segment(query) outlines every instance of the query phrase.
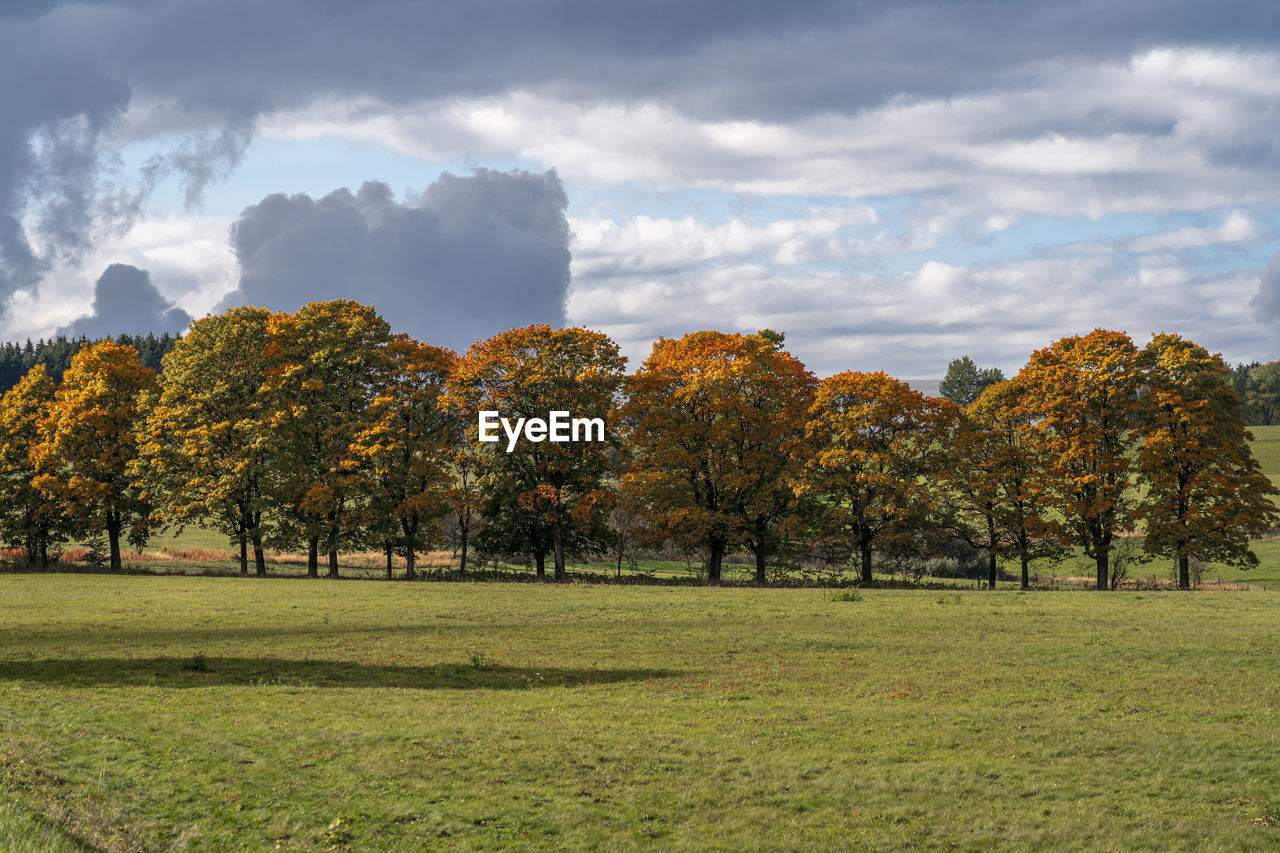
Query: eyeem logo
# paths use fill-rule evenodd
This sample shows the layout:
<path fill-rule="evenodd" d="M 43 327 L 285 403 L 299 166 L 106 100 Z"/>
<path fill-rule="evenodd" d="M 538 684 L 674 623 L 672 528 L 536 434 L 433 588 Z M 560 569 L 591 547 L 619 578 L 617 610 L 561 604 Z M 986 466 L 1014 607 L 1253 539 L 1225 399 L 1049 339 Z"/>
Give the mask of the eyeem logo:
<path fill-rule="evenodd" d="M 506 452 L 512 452 L 522 432 L 526 440 L 537 443 L 547 440 L 557 443 L 573 441 L 604 441 L 605 425 L 603 418 L 570 418 L 568 411 L 551 411 L 547 420 L 540 418 L 518 418 L 513 426 L 507 418 L 499 416 L 499 411 L 482 409 L 479 413 L 479 441 L 484 442 L 499 442 L 501 437 L 496 433 L 500 425 L 508 440 Z"/>

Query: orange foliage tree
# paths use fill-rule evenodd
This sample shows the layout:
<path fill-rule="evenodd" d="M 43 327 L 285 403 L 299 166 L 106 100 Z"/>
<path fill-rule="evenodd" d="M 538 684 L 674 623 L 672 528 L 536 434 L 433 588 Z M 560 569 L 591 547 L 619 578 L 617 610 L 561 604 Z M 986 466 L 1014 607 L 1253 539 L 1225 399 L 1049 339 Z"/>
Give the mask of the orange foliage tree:
<path fill-rule="evenodd" d="M 357 434 L 351 449 L 366 465 L 372 480 L 366 514 L 372 528 L 382 530 L 386 538 L 388 577 L 392 571 L 391 552 L 397 540 L 405 556 L 407 578 L 415 577 L 416 549 L 423 544 L 425 530 L 447 511 L 456 416 L 439 404 L 447 381 L 458 359 L 451 350 L 418 342 L 404 334 L 394 337 L 387 347 L 388 373 L 367 411 L 367 426 Z"/>
<path fill-rule="evenodd" d="M 1025 415 L 1034 423 L 1035 435 L 1044 450 L 1045 473 L 1056 505 L 1085 553 L 1095 560 L 1097 590 L 1109 589 L 1109 559 L 1117 536 L 1133 531 L 1135 518 L 1134 483 L 1135 433 L 1133 427 L 1144 406 L 1140 396 L 1143 378 L 1134 344 L 1125 333 L 1098 329 L 1084 336 L 1070 336 L 1034 353 L 1017 378 L 1026 390 L 1023 400 Z"/>
<path fill-rule="evenodd" d="M 1025 391 L 1018 380 L 1009 380 L 990 385 L 957 416 L 945 444 L 947 463 L 940 472 L 942 516 L 962 540 L 985 551 L 988 559 L 988 587 L 995 588 L 998 555 L 1016 555 L 1020 563 L 1022 588 L 1029 587 L 1029 565 L 1033 559 L 1058 556 L 1062 549 L 1062 533 L 1050 510 L 1043 473 L 1043 453 L 1021 404 Z"/>
<path fill-rule="evenodd" d="M 882 372 L 866 373 L 847 371 L 823 380 L 817 389 L 806 427 L 806 445 L 800 450 L 802 466 L 795 485 L 799 492 L 816 496 L 821 502 L 820 524 L 833 536 L 850 543 L 860 556 L 861 581 L 871 582 L 873 545 L 903 542 L 919 529 L 932 510 L 935 495 L 929 479 L 938 473 L 943 461 L 941 440 L 946 430 L 948 402 L 924 396 Z"/>
<path fill-rule="evenodd" d="M 1158 334 L 1140 354 L 1146 391 L 1138 424 L 1138 480 L 1147 488 L 1137 512 L 1145 524 L 1144 550 L 1153 555 L 1172 557 L 1176 563 L 1179 588 L 1190 588 L 1190 559 L 1213 560 L 1248 568 L 1259 561 L 1249 547 L 1249 539 L 1260 535 L 1276 522 L 1277 512 L 1269 497 L 1278 493 L 1252 456 L 1248 443 L 1250 436 L 1243 423 L 1239 397 L 1230 385 L 1230 370 L 1220 357 L 1175 334 Z"/>
<path fill-rule="evenodd" d="M 558 329 L 542 324 L 510 330 L 474 344 L 460 360 L 448 387 L 445 403 L 461 413 L 477 453 L 484 489 L 490 496 L 486 534 L 510 547 L 524 548 L 534 559 L 539 579 L 545 578 L 545 557 L 552 554 L 556 581 L 565 579 L 565 553 L 598 548 L 614 495 L 605 485 L 614 436 L 611 430 L 625 363 L 616 343 L 602 333 L 580 328 Z M 551 411 L 567 411 L 572 418 L 603 418 L 606 425 L 604 441 L 518 440 L 508 453 L 506 436 L 496 443 L 478 443 L 478 412 L 494 410 L 514 424 L 518 418 L 548 418 Z"/>
<path fill-rule="evenodd" d="M 767 329 L 757 334 L 727 334 L 714 331 L 694 332 L 678 339 L 660 339 L 629 383 L 629 400 L 625 408 L 628 437 L 634 459 L 623 485 L 650 523 L 653 533 L 707 546 L 710 582 L 719 583 L 725 551 L 734 544 L 745 544 L 755 553 L 757 582 L 764 583 L 767 553 L 776 540 L 776 526 L 787 518 L 797 503 L 789 479 L 795 468 L 791 450 L 800 439 L 815 380 L 800 361 L 781 348 L 781 336 Z"/>
<path fill-rule="evenodd" d="M 82 348 L 72 359 L 47 414 L 39 424 L 40 441 L 32 457 L 39 472 L 34 485 L 59 502 L 80 522 L 108 533 L 111 569 L 121 569 L 120 536 L 128 525 L 135 543 L 145 538 L 148 510 L 140 501 L 127 467 L 137 454 L 136 431 L 143 409 L 143 398 L 156 390 L 156 372 L 139 364 L 137 350 L 108 340 Z"/>

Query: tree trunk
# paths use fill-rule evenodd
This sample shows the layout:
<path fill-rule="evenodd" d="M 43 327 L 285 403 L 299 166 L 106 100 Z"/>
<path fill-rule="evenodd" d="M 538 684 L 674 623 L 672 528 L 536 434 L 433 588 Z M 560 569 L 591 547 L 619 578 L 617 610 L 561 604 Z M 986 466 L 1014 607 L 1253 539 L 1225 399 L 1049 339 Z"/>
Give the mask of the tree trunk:
<path fill-rule="evenodd" d="M 708 566 L 708 581 L 714 585 L 720 585 L 722 578 L 722 562 L 727 543 L 723 537 L 713 537 L 710 541 L 710 552 Z"/>
<path fill-rule="evenodd" d="M 766 552 L 762 543 L 758 543 L 754 550 L 756 565 L 755 579 L 758 586 L 765 586 L 767 582 L 766 569 Z"/>
<path fill-rule="evenodd" d="M 545 582 L 545 553 L 540 551 L 534 554 L 536 569 L 536 577 L 539 582 Z M 495 575 L 496 573 L 496 558 L 495 560 Z"/>
<path fill-rule="evenodd" d="M 563 539 L 563 530 L 561 525 L 558 521 L 553 526 L 552 531 L 555 580 L 558 582 L 564 581 L 566 576 L 565 567 L 565 561 Z"/>
<path fill-rule="evenodd" d="M 328 578 L 339 578 L 338 561 L 338 553 L 336 547 L 330 546 L 328 553 Z"/>
<path fill-rule="evenodd" d="M 308 561 L 308 577 L 318 577 L 318 536 L 310 536 L 308 542 L 309 546 Z"/>
<path fill-rule="evenodd" d="M 1108 552 L 1104 551 L 1100 551 L 1096 557 L 1096 589 L 1105 591 L 1109 589 Z"/>
<path fill-rule="evenodd" d="M 401 528 L 404 535 L 405 547 L 406 571 L 405 577 L 409 580 L 415 579 L 416 575 L 415 568 L 416 564 L 414 543 L 417 532 L 420 526 L 420 521 L 415 512 L 411 518 L 407 516 L 401 518 Z"/>
<path fill-rule="evenodd" d="M 616 579 L 620 581 L 621 575 L 621 570 L 624 557 L 624 546 L 625 540 L 620 534 L 617 556 Z"/>
<path fill-rule="evenodd" d="M 872 571 L 872 552 L 870 542 L 864 542 L 860 544 L 861 560 L 861 582 L 870 584 L 873 580 Z"/>
<path fill-rule="evenodd" d="M 465 576 L 467 569 L 469 521 L 461 525 L 460 547 L 461 555 L 459 573 Z"/>
<path fill-rule="evenodd" d="M 260 528 L 255 526 L 251 533 L 254 555 L 256 576 L 266 576 L 265 558 Z"/>
<path fill-rule="evenodd" d="M 390 581 L 393 577 L 393 548 L 391 542 L 387 540 L 384 544 L 386 563 L 386 578 Z"/>
<path fill-rule="evenodd" d="M 997 577 L 998 573 L 997 566 L 997 557 L 994 548 L 989 550 L 988 557 L 988 589 L 995 590 L 997 583 Z"/>
<path fill-rule="evenodd" d="M 1189 560 L 1188 556 L 1182 555 L 1177 559 L 1178 571 L 1178 588 L 1184 590 L 1188 590 L 1191 588 L 1190 583 Z"/>
<path fill-rule="evenodd" d="M 1022 549 L 1020 553 L 1021 573 L 1021 588 L 1025 590 L 1029 588 L 1029 558 L 1026 550 Z"/>
<path fill-rule="evenodd" d="M 107 528 L 110 550 L 110 567 L 112 571 L 120 571 L 122 567 L 120 548 L 120 532 L 121 522 L 118 513 L 107 512 Z"/>
<path fill-rule="evenodd" d="M 247 536 L 242 526 L 239 536 L 240 556 L 240 571 L 242 575 L 248 575 L 248 559 Z"/>

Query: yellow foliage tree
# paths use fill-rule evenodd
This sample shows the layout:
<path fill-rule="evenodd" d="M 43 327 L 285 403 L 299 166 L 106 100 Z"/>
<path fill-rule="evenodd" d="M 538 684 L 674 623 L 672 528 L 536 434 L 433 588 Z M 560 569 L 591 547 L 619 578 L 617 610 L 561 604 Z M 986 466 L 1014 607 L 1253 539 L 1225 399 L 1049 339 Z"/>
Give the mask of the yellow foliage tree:
<path fill-rule="evenodd" d="M 387 345 L 388 373 L 367 411 L 367 424 L 356 436 L 351 450 L 366 464 L 373 482 L 367 512 L 372 529 L 384 531 L 388 558 L 387 571 L 391 576 L 391 552 L 397 539 L 401 543 L 406 558 L 406 577 L 415 577 L 416 549 L 423 541 L 424 527 L 442 516 L 449 507 L 456 415 L 440 404 L 445 385 L 458 360 L 453 351 L 418 342 L 406 335 L 398 335 Z"/>
<path fill-rule="evenodd" d="M 81 349 L 75 356 L 56 391 L 53 404 L 39 425 L 40 441 L 32 457 L 39 472 L 34 484 L 62 504 L 75 519 L 97 529 L 105 529 L 109 540 L 111 569 L 121 569 L 120 537 L 126 526 L 131 526 L 136 542 L 143 537 L 148 512 L 133 486 L 128 469 L 137 454 L 136 429 L 142 418 L 144 398 L 157 390 L 155 372 L 139 363 L 136 349 L 107 340 Z"/>
<path fill-rule="evenodd" d="M 270 432 L 261 388 L 266 378 L 266 340 L 271 311 L 244 305 L 194 322 L 164 360 L 159 396 L 140 431 L 139 456 L 132 468 L 157 521 L 176 524 L 212 522 L 239 544 L 241 573 L 248 572 L 248 546 L 252 545 L 257 575 L 266 575 L 263 543 L 270 457 Z"/>
<path fill-rule="evenodd" d="M 1143 407 L 1140 397 L 1143 379 L 1135 346 L 1125 333 L 1098 329 L 1084 336 L 1070 336 L 1034 353 L 1017 379 L 1025 390 L 1022 404 L 1025 416 L 1034 424 L 1035 439 L 1044 450 L 1045 472 L 1055 504 L 1086 554 L 1095 560 L 1097 590 L 1109 589 L 1109 561 L 1116 537 L 1133 531 L 1135 519 L 1134 482 L 1135 423 Z"/>
<path fill-rule="evenodd" d="M 47 566 L 49 562 L 49 547 L 57 543 L 66 532 L 65 515 L 59 502 L 50 500 L 48 495 L 34 484 L 38 474 L 34 460 L 40 437 L 38 428 L 40 420 L 47 415 L 55 400 L 55 386 L 42 365 L 38 364 L 30 369 L 18 383 L 5 394 L 0 404 L 0 529 L 6 542 L 24 547 L 29 563 Z"/>
<path fill-rule="evenodd" d="M 1222 562 L 1247 568 L 1259 562 L 1248 541 L 1264 532 L 1277 520 L 1277 511 L 1270 499 L 1277 491 L 1251 454 L 1239 398 L 1230 383 L 1230 370 L 1220 357 L 1175 334 L 1158 334 L 1140 353 L 1146 391 L 1136 433 L 1140 442 L 1137 456 L 1139 481 L 1147 487 L 1137 513 L 1145 524 L 1144 549 L 1151 554 L 1174 559 L 1180 588 L 1190 588 L 1190 559 Z"/>
<path fill-rule="evenodd" d="M 309 550 L 308 574 L 318 575 L 318 549 L 322 542 L 328 555 L 329 577 L 338 577 L 338 549 L 360 537 L 359 512 L 371 489 L 369 466 L 355 447 L 358 434 L 368 426 L 370 405 L 386 383 L 390 367 L 386 348 L 391 336 L 387 322 L 372 308 L 347 299 L 309 303 L 293 314 L 274 314 L 268 324 L 266 349 L 267 373 L 263 389 L 270 409 L 267 420 L 272 431 L 273 475 L 270 488 L 277 503 L 294 521 Z"/>

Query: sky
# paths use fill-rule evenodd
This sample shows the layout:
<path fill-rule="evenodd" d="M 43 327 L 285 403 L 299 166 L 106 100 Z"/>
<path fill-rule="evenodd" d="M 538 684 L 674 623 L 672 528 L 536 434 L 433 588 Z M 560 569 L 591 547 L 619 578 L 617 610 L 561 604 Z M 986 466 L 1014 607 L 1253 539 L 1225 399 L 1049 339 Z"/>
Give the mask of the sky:
<path fill-rule="evenodd" d="M 796 2 L 696 0 L 422 3 L 399 0 L 220 0 L 9 0 L 0 14 L 0 338 L 179 330 L 192 319 L 242 303 L 290 311 L 313 299 L 351 298 L 375 305 L 396 330 L 458 349 L 508 327 L 544 322 L 606 331 L 638 367 L 655 339 L 700 329 L 785 331 L 788 347 L 821 377 L 849 368 L 934 379 L 959 355 L 1014 373 L 1034 350 L 1097 327 L 1126 330 L 1140 346 L 1155 332 L 1179 332 L 1233 362 L 1280 359 L 1280 5 L 1266 2 Z"/>

